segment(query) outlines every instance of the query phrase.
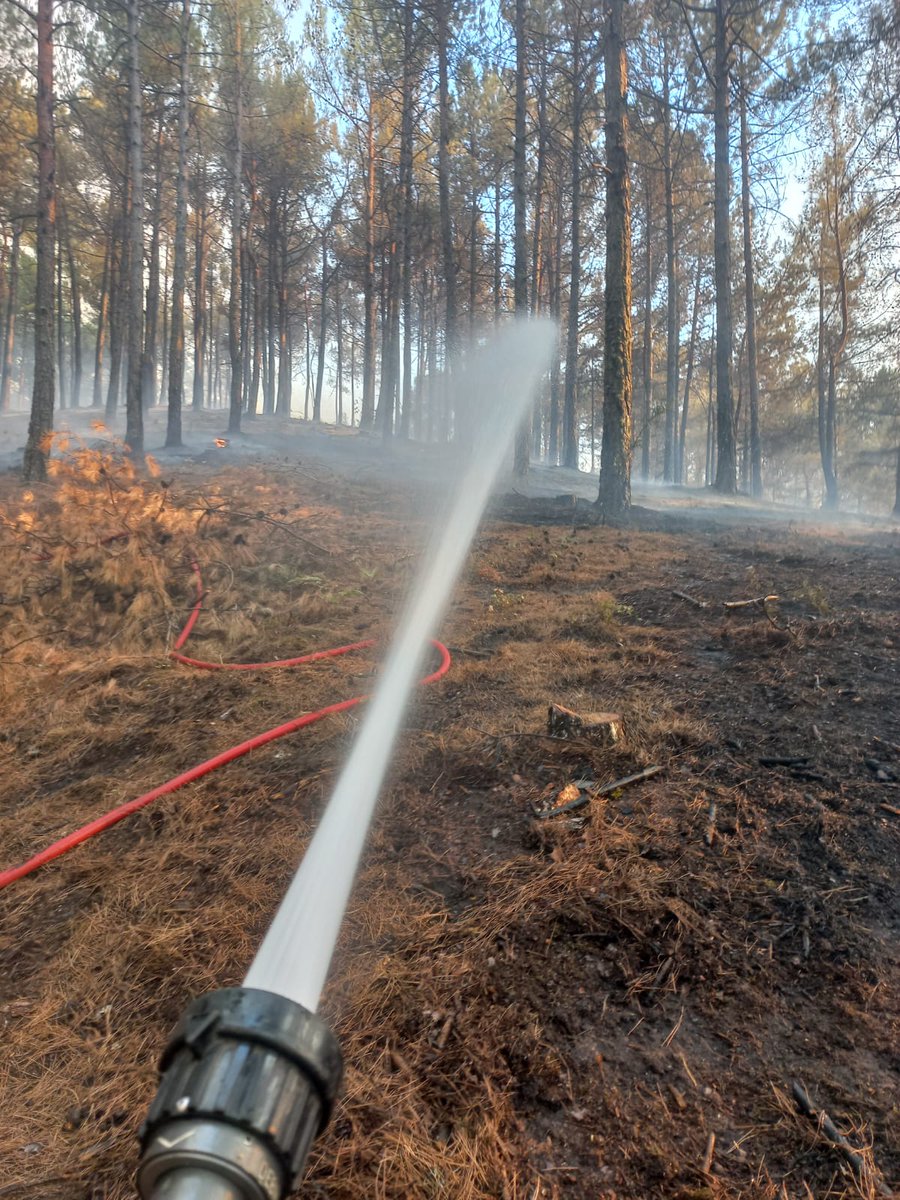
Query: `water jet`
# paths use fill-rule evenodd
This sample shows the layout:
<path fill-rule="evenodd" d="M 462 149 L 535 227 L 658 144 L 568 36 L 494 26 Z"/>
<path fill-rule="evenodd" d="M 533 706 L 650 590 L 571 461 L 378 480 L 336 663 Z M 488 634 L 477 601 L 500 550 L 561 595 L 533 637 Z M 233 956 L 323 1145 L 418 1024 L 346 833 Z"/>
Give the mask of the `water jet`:
<path fill-rule="evenodd" d="M 486 345 L 472 350 L 451 384 L 457 413 L 466 410 L 471 438 L 447 509 L 439 520 L 417 584 L 405 608 L 370 707 L 307 851 L 245 978 L 243 987 L 220 990 L 191 1003 L 162 1057 L 160 1087 L 143 1128 L 138 1184 L 143 1200 L 282 1200 L 299 1181 L 312 1140 L 327 1122 L 343 1069 L 336 1040 L 316 1012 L 393 744 L 430 637 L 441 618 L 518 425 L 528 411 L 555 344 L 556 330 L 550 321 L 512 322 Z"/>

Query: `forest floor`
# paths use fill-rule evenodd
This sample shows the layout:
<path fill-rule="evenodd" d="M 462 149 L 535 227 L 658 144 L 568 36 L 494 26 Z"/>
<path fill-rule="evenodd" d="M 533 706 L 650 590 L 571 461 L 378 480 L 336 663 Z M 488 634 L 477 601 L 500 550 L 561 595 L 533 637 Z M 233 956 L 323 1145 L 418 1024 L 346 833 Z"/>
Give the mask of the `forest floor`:
<path fill-rule="evenodd" d="M 344 1046 L 343 1094 L 299 1194 L 343 1200 L 651 1200 L 791 1200 L 885 1195 L 900 1181 L 900 531 L 885 522 L 831 522 L 742 501 L 720 507 L 701 492 L 645 493 L 628 528 L 590 527 L 573 495 L 593 496 L 588 477 L 544 470 L 516 493 L 495 497 L 440 635 L 455 655 L 449 676 L 419 693 L 406 720 L 342 935 L 322 1009 Z M 378 441 L 266 424 L 221 448 L 211 443 L 221 417 L 202 417 L 189 430 L 194 449 L 138 476 L 89 429 L 90 448 L 64 452 L 53 483 L 25 490 L 12 470 L 0 477 L 0 869 L 16 864 L 64 833 L 250 734 L 370 687 L 376 652 L 263 675 L 190 671 L 165 657 L 193 602 L 192 558 L 201 563 L 207 597 L 187 653 L 224 662 L 283 657 L 389 633 L 420 559 L 436 479 L 454 470 L 447 454 L 396 446 L 388 462 Z M 321 810 L 360 717 L 349 712 L 282 740 L 151 806 L 0 894 L 0 1199 L 121 1200 L 131 1195 L 138 1126 L 154 1093 L 155 1059 L 190 996 L 240 981 Z M 624 733 L 617 745 L 546 735 L 549 704 L 621 713 Z M 857 1149 L 859 1172 L 791 1098 L 797 1080 Z M 652 766 L 660 773 L 543 820 L 559 800 Z M 0 422 L 0 455 L 20 445 L 20 428 Z M 772 595 L 779 599 L 728 610 L 724 603 Z"/>

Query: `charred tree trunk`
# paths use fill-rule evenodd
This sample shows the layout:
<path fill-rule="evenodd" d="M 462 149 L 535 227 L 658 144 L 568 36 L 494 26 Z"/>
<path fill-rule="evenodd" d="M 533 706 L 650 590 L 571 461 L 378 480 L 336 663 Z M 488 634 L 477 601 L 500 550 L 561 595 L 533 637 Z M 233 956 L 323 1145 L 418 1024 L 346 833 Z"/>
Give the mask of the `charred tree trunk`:
<path fill-rule="evenodd" d="M 523 321 L 528 315 L 528 275 L 526 228 L 527 204 L 526 185 L 527 126 L 526 121 L 526 55 L 525 0 L 515 0 L 515 36 L 516 48 L 513 168 L 514 230 L 514 306 L 516 318 Z M 524 418 L 516 433 L 514 456 L 514 473 L 518 476 L 525 476 L 529 463 L 529 418 Z"/>
<path fill-rule="evenodd" d="M 556 225 L 552 252 L 548 265 L 550 301 L 551 313 L 559 329 L 561 325 L 562 303 L 562 238 L 561 199 L 557 197 Z M 550 409 L 548 454 L 550 465 L 555 467 L 559 462 L 560 397 L 560 354 L 555 353 L 551 361 L 549 388 Z"/>
<path fill-rule="evenodd" d="M 189 0 L 182 0 L 180 27 L 180 54 L 178 128 L 178 159 L 176 185 L 175 235 L 171 301 L 171 323 L 169 341 L 168 396 L 166 447 L 179 447 L 182 443 L 182 412 L 184 396 L 184 304 L 186 281 L 187 205 L 187 160 L 189 120 L 191 8 Z"/>
<path fill-rule="evenodd" d="M 276 415 L 286 419 L 291 418 L 292 386 L 292 347 L 290 338 L 287 271 L 288 267 L 288 217 L 286 197 L 282 197 L 279 246 L 278 299 L 278 319 L 279 361 Z M 307 363 L 307 381 L 309 377 L 309 368 Z M 307 330 L 309 326 L 309 319 L 307 314 Z"/>
<path fill-rule="evenodd" d="M 56 343 L 57 357 L 57 377 L 59 406 L 61 410 L 68 407 L 68 398 L 66 364 L 66 332 L 64 316 L 63 289 L 63 254 L 64 226 L 61 209 L 58 204 L 58 229 L 56 267 L 56 307 L 57 329 Z"/>
<path fill-rule="evenodd" d="M 676 482 L 682 484 L 686 482 L 685 461 L 685 450 L 690 398 L 695 358 L 699 324 L 701 277 L 701 262 L 698 256 L 695 282 L 691 329 L 688 352 L 683 399 L 680 422 L 680 431 L 677 448 L 676 471 Z"/>
<path fill-rule="evenodd" d="M 746 94 L 742 83 L 740 94 L 740 137 L 742 192 L 743 250 L 745 281 L 745 299 L 749 408 L 750 487 L 753 497 L 761 497 L 763 493 L 761 465 L 761 444 L 759 422 L 759 394 L 755 291 L 755 268 L 752 245 L 752 222 L 749 165 L 750 157 Z"/>
<path fill-rule="evenodd" d="M 208 346 L 208 308 L 205 302 L 208 246 L 206 230 L 206 209 L 202 199 L 196 210 L 193 322 L 193 361 L 192 406 L 195 411 L 202 410 L 204 398 L 204 376 Z"/>
<path fill-rule="evenodd" d="M 140 33 L 142 0 L 127 0 L 127 21 L 129 58 L 128 79 L 128 151 L 130 186 L 130 202 L 128 227 L 129 263 L 126 416 L 126 442 L 132 454 L 136 456 L 143 454 L 144 441 L 142 391 L 142 357 L 144 342 L 144 296 L 143 292 L 144 210 L 142 128 L 142 100 L 140 66 Z"/>
<path fill-rule="evenodd" d="M 436 0 L 436 27 L 439 83 L 438 92 L 439 125 L 438 158 L 439 210 L 445 293 L 445 373 L 450 374 L 457 347 L 456 310 L 456 265 L 450 193 L 450 116 L 449 61 L 450 36 L 449 25 L 449 0 Z"/>
<path fill-rule="evenodd" d="M 228 313 L 229 349 L 231 370 L 228 432 L 240 433 L 243 401 L 243 348 L 241 343 L 242 323 L 242 285 L 243 189 L 243 73 L 242 22 L 240 13 L 236 8 L 234 34 L 235 86 L 231 192 L 231 270 Z"/>
<path fill-rule="evenodd" d="M 377 314 L 376 310 L 375 261 L 375 196 L 376 170 L 374 102 L 370 95 L 367 132 L 366 177 L 366 262 L 363 282 L 364 306 L 363 387 L 360 417 L 360 429 L 364 431 L 371 429 L 374 418 L 376 365 L 375 360 L 376 330 Z"/>
<path fill-rule="evenodd" d="M 604 519 L 615 518 L 628 511 L 631 503 L 630 481 L 632 413 L 631 242 L 629 167 L 627 153 L 627 64 L 623 25 L 623 0 L 610 0 L 605 55 L 605 88 L 607 173 L 606 178 L 606 228 L 605 331 L 603 421 L 598 507 Z"/>
<path fill-rule="evenodd" d="M 322 416 L 322 400 L 327 332 L 327 306 L 328 284 L 327 235 L 324 228 L 321 234 L 321 284 L 319 314 L 319 326 L 316 381 L 313 405 L 313 421 L 317 423 L 321 422 Z"/>
<path fill-rule="evenodd" d="M 715 0 L 714 119 L 714 243 L 716 310 L 716 362 L 717 458 L 715 487 L 721 494 L 734 494 L 737 487 L 737 470 L 732 368 L 733 346 L 731 267 L 729 124 L 730 64 L 731 49 L 727 25 L 727 0 Z"/>
<path fill-rule="evenodd" d="M 0 367 L 0 411 L 9 412 L 14 358 L 16 313 L 19 271 L 19 255 L 21 232 L 21 225 L 17 223 L 13 230 L 8 266 L 6 302 L 3 327 L 2 356 L 2 367 Z"/>
<path fill-rule="evenodd" d="M 160 116 L 156 146 L 154 167 L 155 185 L 151 222 L 151 231 L 146 302 L 146 319 L 142 366 L 142 402 L 145 410 L 157 402 L 157 374 L 161 263 L 160 256 L 163 181 L 162 170 L 163 122 Z"/>
<path fill-rule="evenodd" d="M 677 253 L 675 234 L 674 170 L 672 148 L 672 115 L 670 101 L 670 77 L 668 53 L 664 50 L 664 84 L 663 166 L 665 207 L 667 293 L 666 377 L 665 423 L 663 465 L 663 477 L 666 482 L 675 480 L 676 432 L 679 360 L 679 343 Z"/>
<path fill-rule="evenodd" d="M 114 227 L 112 215 L 112 201 L 111 196 L 108 208 L 108 235 L 106 243 L 99 301 L 94 353 L 94 369 L 92 393 L 92 407 L 99 408 L 102 401 L 102 379 L 109 312 L 109 295 L 111 270 L 112 247 L 114 235 Z"/>
<path fill-rule="evenodd" d="M 37 81 L 36 104 L 38 175 L 37 186 L 37 219 L 34 352 L 35 360 L 31 413 L 23 466 L 25 480 L 46 479 L 49 452 L 48 440 L 53 424 L 55 379 L 54 346 L 54 272 L 56 211 L 54 125 L 53 28 L 53 0 L 37 0 Z"/>
<path fill-rule="evenodd" d="M 402 391 L 400 409 L 400 434 L 405 438 L 409 437 L 412 399 L 412 349 L 413 327 L 412 262 L 414 119 L 413 105 L 414 99 L 414 0 L 404 0 L 402 113 L 401 118 L 400 177 L 402 204 L 400 231 L 401 250 L 400 254 L 403 325 Z"/>
<path fill-rule="evenodd" d="M 570 468 L 578 468 L 577 400 L 581 259 L 580 221 L 581 211 L 581 172 L 583 101 L 581 22 L 580 10 L 575 10 L 572 45 L 572 113 L 570 174 L 571 182 L 571 263 L 563 415 L 563 466 Z"/>
<path fill-rule="evenodd" d="M 642 359 L 642 394 L 641 477 L 645 482 L 650 479 L 651 467 L 651 435 L 654 362 L 652 317 L 653 279 L 653 250 L 651 185 L 649 172 L 645 172 L 645 284 Z"/>
<path fill-rule="evenodd" d="M 113 237 L 111 248 L 109 312 L 109 338 L 110 362 L 105 409 L 106 421 L 111 422 L 115 417 L 118 406 L 124 347 L 125 310 L 128 287 L 128 254 L 127 229 L 129 184 L 123 179 L 122 198 L 123 209 L 119 222 L 119 237 Z"/>
<path fill-rule="evenodd" d="M 335 423 L 339 426 L 344 425 L 343 396 L 343 315 L 341 289 L 341 281 L 337 274 L 337 266 L 335 272 L 335 332 L 336 354 L 335 405 Z"/>
<path fill-rule="evenodd" d="M 534 313 L 538 312 L 541 300 L 540 293 L 541 271 L 541 253 L 543 230 L 543 213 L 548 135 L 546 108 L 547 108 L 547 67 L 546 54 L 542 54 L 540 60 L 540 70 L 537 101 L 538 141 L 534 190 L 534 210 L 531 267 L 532 272 L 530 310 Z"/>
<path fill-rule="evenodd" d="M 65 224 L 65 245 L 71 305 L 72 343 L 71 405 L 74 409 L 80 406 L 83 370 L 82 321 L 81 290 L 79 277 L 72 244 L 71 231 L 67 216 Z"/>
<path fill-rule="evenodd" d="M 269 195 L 267 222 L 267 275 L 266 308 L 267 349 L 266 360 L 267 366 L 264 382 L 264 414 L 273 415 L 276 410 L 276 361 L 277 327 L 276 288 L 278 261 L 278 229 L 277 218 L 278 206 L 277 197 L 274 193 Z"/>

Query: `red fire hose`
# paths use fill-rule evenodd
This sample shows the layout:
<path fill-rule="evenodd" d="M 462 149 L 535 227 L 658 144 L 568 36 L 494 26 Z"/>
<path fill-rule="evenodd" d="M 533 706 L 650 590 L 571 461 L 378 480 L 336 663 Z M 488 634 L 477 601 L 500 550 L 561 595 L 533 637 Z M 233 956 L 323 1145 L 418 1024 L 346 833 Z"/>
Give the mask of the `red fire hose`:
<path fill-rule="evenodd" d="M 349 710 L 370 697 L 364 695 L 335 703 L 270 729 L 232 747 L 195 766 L 140 796 L 115 808 L 55 842 L 21 865 L 0 872 L 0 890 L 109 828 L 160 797 L 171 793 L 261 746 L 311 725 L 327 716 Z M 208 670 L 252 671 L 274 668 L 292 668 L 370 647 L 374 641 L 366 640 L 289 659 L 247 664 L 217 663 L 192 659 L 179 653 L 190 635 L 201 611 L 204 596 L 201 573 L 197 563 L 192 563 L 197 589 L 197 597 L 191 613 L 169 656 L 177 662 L 196 668 Z M 432 640 L 441 660 L 437 669 L 420 681 L 422 685 L 430 684 L 445 675 L 451 664 L 450 652 L 440 642 Z"/>

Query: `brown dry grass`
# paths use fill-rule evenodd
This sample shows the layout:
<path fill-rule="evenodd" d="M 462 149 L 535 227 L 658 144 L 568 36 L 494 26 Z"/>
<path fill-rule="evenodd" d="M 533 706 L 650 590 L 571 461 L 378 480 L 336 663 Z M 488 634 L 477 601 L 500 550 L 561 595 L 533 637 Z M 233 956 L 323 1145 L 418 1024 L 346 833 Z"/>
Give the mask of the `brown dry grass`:
<path fill-rule="evenodd" d="M 343 932 L 324 1009 L 343 1042 L 348 1074 L 333 1124 L 316 1148 L 304 1195 L 462 1200 L 584 1198 L 850 1196 L 856 1192 L 832 1155 L 771 1100 L 788 1067 L 827 1081 L 834 1103 L 869 1117 L 878 1165 L 896 1162 L 884 1140 L 892 1103 L 885 1092 L 897 992 L 896 962 L 868 957 L 852 889 L 818 902 L 825 883 L 804 849 L 815 823 L 823 863 L 848 829 L 828 807 L 813 811 L 796 788 L 763 789 L 722 742 L 760 686 L 792 688 L 813 633 L 772 648 L 766 620 L 701 618 L 671 600 L 669 580 L 711 552 L 686 538 L 490 525 L 481 537 L 445 639 L 460 650 L 448 680 L 420 697 L 402 742 Z M 177 669 L 163 657 L 193 602 L 189 561 L 201 560 L 209 597 L 190 651 L 209 658 L 284 657 L 389 629 L 421 536 L 406 492 L 274 469 L 137 476 L 124 460 L 77 449 L 54 483 L 25 497 L 13 481 L 2 482 L 0 837 L 5 864 L 243 736 L 371 685 L 372 662 L 357 657 L 303 671 L 223 678 Z M 156 805 L 0 895 L 1 1196 L 58 1200 L 122 1200 L 131 1194 L 135 1131 L 152 1093 L 155 1057 L 190 995 L 238 982 L 308 838 L 357 718 L 351 714 L 262 751 Z M 529 804 L 575 778 L 613 779 L 656 761 L 667 773 L 568 822 L 533 822 Z M 626 742 L 610 749 L 543 736 L 547 700 L 623 712 Z M 845 965 L 833 966 L 826 948 L 806 968 L 791 965 L 802 927 L 841 949 Z M 719 684 L 716 664 L 699 673 L 690 656 L 714 637 L 741 665 Z M 825 1032 L 839 1007 L 843 1024 L 868 1046 L 865 1070 Z M 874 892 L 887 868 L 870 845 L 848 851 Z M 720 1133 L 714 1168 L 701 1169 L 709 1130 Z M 704 843 L 711 798 L 718 804 L 717 841 Z M 824 1012 L 824 1024 L 808 1018 L 810 986 Z M 706 585 L 734 597 L 724 577 Z"/>

